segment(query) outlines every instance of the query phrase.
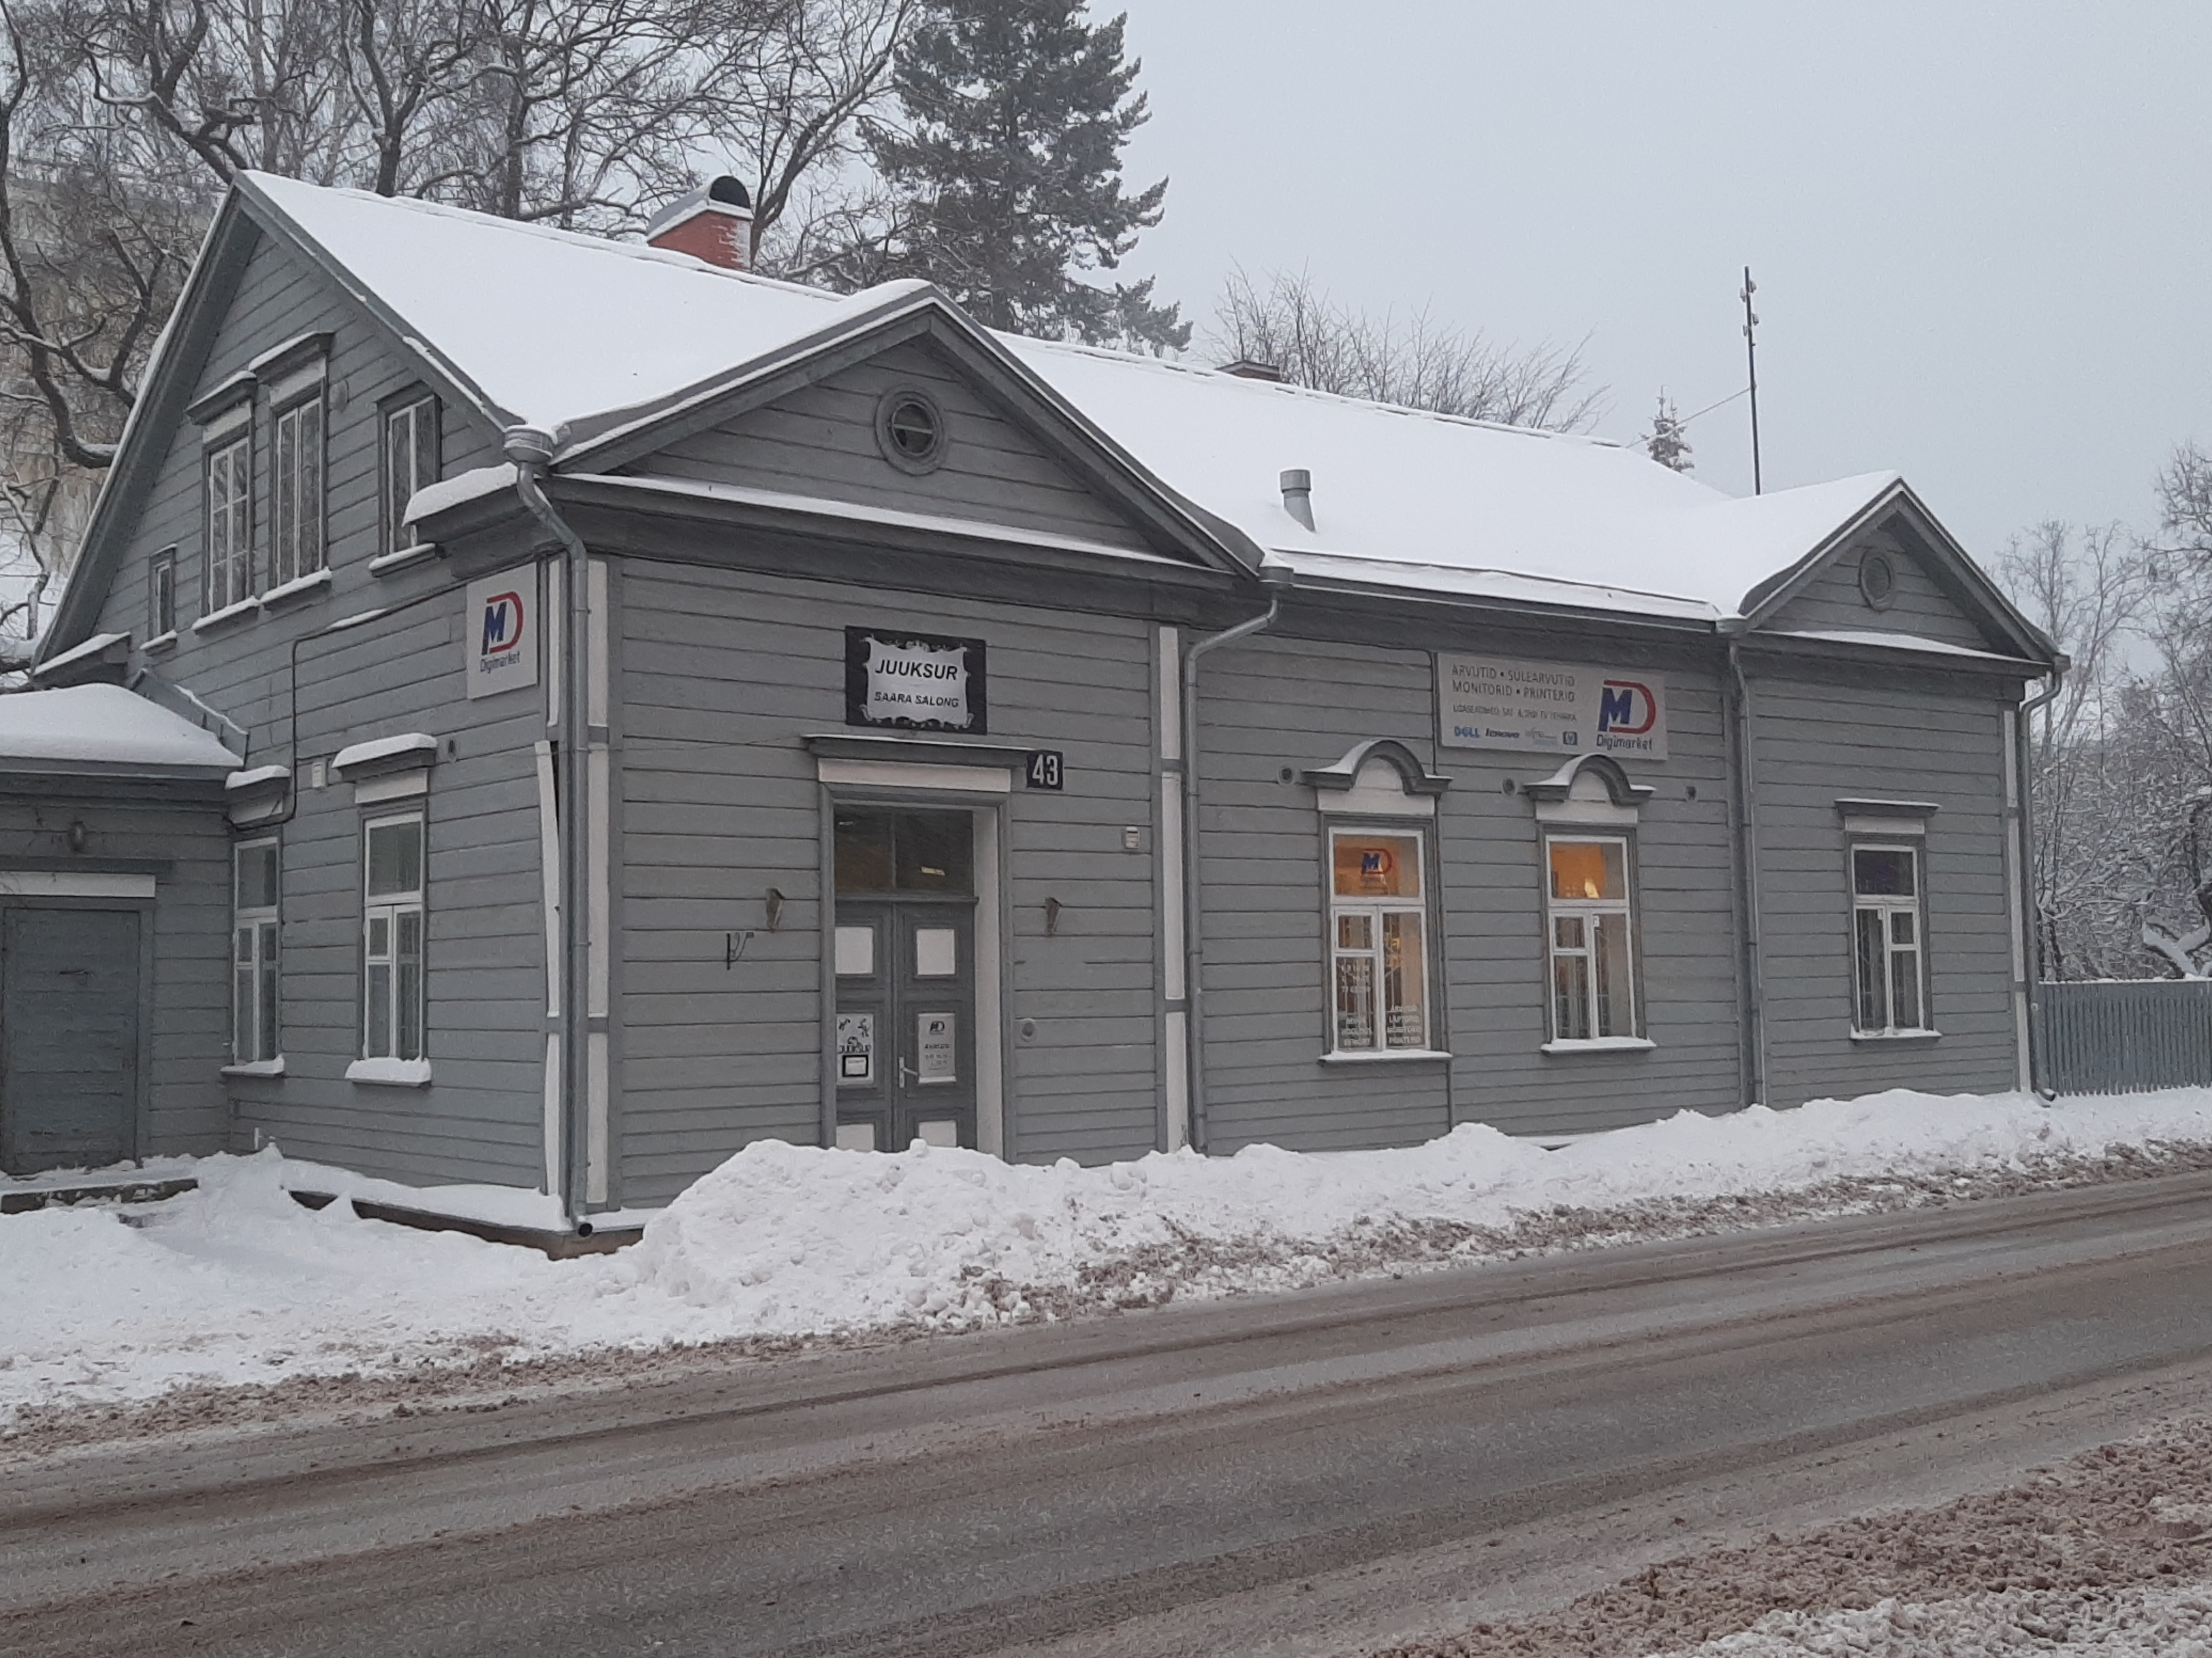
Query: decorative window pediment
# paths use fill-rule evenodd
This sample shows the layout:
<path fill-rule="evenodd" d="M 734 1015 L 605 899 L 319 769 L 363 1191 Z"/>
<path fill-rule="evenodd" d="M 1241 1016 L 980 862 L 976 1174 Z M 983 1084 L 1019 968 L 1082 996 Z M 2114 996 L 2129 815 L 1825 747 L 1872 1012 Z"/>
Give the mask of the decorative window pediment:
<path fill-rule="evenodd" d="M 1632 828 L 1638 824 L 1641 805 L 1657 793 L 1652 786 L 1632 782 L 1619 762 L 1607 755 L 1595 753 L 1577 756 L 1547 779 L 1525 785 L 1522 791 L 1533 803 L 1536 819 L 1540 823 L 1589 827 Z"/>
<path fill-rule="evenodd" d="M 1438 797 L 1449 786 L 1450 778 L 1431 773 L 1409 749 L 1393 739 L 1374 739 L 1358 744 L 1331 766 L 1302 771 L 1298 780 L 1315 789 L 1318 808 L 1325 813 L 1358 816 L 1434 817 Z"/>

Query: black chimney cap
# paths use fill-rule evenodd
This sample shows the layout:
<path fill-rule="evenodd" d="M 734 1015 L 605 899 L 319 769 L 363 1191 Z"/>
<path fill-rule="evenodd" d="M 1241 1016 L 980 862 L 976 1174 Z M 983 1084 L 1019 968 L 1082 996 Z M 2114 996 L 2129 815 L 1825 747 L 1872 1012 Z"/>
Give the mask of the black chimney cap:
<path fill-rule="evenodd" d="M 741 181 L 732 176 L 722 175 L 714 179 L 708 191 L 708 200 L 749 210 L 751 204 L 748 192 Z"/>

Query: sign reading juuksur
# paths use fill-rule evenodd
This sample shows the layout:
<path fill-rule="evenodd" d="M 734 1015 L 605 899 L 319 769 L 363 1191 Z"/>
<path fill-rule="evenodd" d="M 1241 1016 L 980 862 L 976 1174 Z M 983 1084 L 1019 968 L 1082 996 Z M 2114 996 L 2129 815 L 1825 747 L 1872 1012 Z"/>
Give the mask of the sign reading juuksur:
<path fill-rule="evenodd" d="M 527 566 L 501 574 L 481 579 L 468 584 L 464 625 L 468 697 L 476 698 L 538 684 L 539 656 L 536 572 Z"/>
<path fill-rule="evenodd" d="M 1666 690 L 1664 676 L 1638 669 L 1615 670 L 1576 665 L 1439 654 L 1437 670 L 1441 742 L 1445 746 L 1546 754 L 1568 757 L 1588 752 L 1607 753 L 1620 760 L 1667 760 Z"/>
<path fill-rule="evenodd" d="M 984 641 L 849 627 L 846 629 L 847 722 L 853 725 L 977 733 L 987 732 L 987 677 Z"/>

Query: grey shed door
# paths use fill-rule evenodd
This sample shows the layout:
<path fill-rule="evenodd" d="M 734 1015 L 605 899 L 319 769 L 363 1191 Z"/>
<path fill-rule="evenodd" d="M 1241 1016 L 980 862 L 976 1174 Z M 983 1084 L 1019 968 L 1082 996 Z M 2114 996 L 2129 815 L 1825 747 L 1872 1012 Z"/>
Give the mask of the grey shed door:
<path fill-rule="evenodd" d="M 133 1155 L 139 1079 L 140 916 L 131 911 L 19 908 L 0 912 L 0 1168 L 10 1173 L 110 1164 Z"/>

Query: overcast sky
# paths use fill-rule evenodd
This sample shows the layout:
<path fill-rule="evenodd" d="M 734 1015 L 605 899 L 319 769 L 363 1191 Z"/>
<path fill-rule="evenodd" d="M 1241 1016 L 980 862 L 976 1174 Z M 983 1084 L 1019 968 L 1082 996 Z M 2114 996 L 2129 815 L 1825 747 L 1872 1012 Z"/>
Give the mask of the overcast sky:
<path fill-rule="evenodd" d="M 1302 265 L 1339 297 L 1372 308 L 1417 307 L 1510 341 L 1582 341 L 1593 380 L 1610 390 L 1601 434 L 1626 440 L 1644 430 L 1662 385 L 1686 415 L 1742 386 L 1740 271 L 1748 263 L 1759 284 L 1762 444 L 1769 489 L 1896 467 L 1974 552 L 1985 556 L 2038 519 L 2147 520 L 2152 476 L 2174 442 L 2212 433 L 2212 6 L 2201 0 L 2129 0 L 2124 4 L 1626 0 L 1092 0 L 1097 16 L 1125 5 L 1154 117 L 1129 148 L 1131 185 L 1170 175 L 1166 217 L 1131 263 L 1203 320 L 1232 261 L 1253 273 Z M 1741 399 L 1690 428 L 1697 477 L 1734 494 L 1751 490 L 1747 431 Z"/>

